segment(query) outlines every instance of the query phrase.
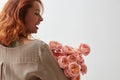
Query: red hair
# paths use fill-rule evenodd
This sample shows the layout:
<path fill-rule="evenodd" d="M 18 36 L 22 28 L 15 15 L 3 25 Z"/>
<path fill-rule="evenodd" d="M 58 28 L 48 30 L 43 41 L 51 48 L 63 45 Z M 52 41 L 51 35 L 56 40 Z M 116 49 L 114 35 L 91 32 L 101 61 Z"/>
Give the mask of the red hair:
<path fill-rule="evenodd" d="M 31 8 L 34 1 L 38 1 L 40 3 L 41 7 L 40 6 L 41 10 L 41 14 L 43 11 L 43 5 L 41 1 L 42 0 L 8 0 L 8 1 L 5 5 L 3 9 L 0 14 L 0 43 L 4 44 L 4 45 L 8 46 L 14 41 L 23 37 L 29 38 L 27 37 L 31 34 L 28 33 L 24 24 L 24 19 L 26 15 L 28 9 Z"/>

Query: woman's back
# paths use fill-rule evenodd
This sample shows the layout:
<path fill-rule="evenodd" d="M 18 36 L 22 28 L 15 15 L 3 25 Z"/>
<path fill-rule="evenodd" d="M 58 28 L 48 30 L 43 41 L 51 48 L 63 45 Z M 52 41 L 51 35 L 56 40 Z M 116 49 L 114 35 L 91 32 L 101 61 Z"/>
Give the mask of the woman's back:
<path fill-rule="evenodd" d="M 4 45 L 0 45 L 0 80 L 68 80 L 65 76 L 63 72 L 60 68 L 57 63 L 53 57 L 49 48 L 47 44 L 42 41 L 38 40 L 34 40 L 30 41 L 26 44 L 24 44 L 20 46 L 12 48 L 3 46 Z"/>

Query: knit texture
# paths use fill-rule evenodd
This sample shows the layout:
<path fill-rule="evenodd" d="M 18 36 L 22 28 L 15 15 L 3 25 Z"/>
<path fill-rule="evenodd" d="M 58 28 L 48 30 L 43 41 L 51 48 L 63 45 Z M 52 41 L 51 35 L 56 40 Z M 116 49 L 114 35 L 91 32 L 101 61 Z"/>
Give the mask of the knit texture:
<path fill-rule="evenodd" d="M 21 46 L 10 48 L 11 47 L 6 47 L 2 45 L 0 45 L 0 80 L 68 80 L 68 77 L 67 79 L 63 72 L 58 65 L 51 52 L 48 45 L 44 42 L 40 40 L 33 40 L 31 41 L 26 44 L 21 45 Z"/>

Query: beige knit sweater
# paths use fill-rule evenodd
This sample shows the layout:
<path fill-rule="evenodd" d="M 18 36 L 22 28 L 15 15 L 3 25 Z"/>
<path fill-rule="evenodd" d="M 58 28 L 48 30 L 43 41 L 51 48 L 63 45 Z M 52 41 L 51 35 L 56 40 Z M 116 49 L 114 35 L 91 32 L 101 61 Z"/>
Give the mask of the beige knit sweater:
<path fill-rule="evenodd" d="M 31 41 L 26 44 L 16 47 L 12 48 L 6 47 L 0 44 L 0 80 L 68 80 L 65 76 L 63 72 L 58 65 L 53 56 L 51 53 L 51 52 L 48 46 L 45 42 L 38 40 L 35 40 Z"/>

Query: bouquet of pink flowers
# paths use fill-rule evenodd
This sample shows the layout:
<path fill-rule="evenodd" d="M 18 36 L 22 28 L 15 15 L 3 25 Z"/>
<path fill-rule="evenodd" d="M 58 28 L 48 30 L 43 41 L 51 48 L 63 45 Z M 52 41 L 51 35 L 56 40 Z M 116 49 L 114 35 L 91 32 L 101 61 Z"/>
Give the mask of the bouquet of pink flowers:
<path fill-rule="evenodd" d="M 49 45 L 52 52 L 56 60 L 61 68 L 64 72 L 67 77 L 71 79 L 69 80 L 80 80 L 80 76 L 81 74 L 83 75 L 87 73 L 87 67 L 84 61 L 83 56 L 83 55 L 86 56 L 90 53 L 90 47 L 86 44 L 81 43 L 83 44 L 79 44 L 81 45 L 77 48 L 74 48 L 70 46 L 65 45 L 64 47 L 61 43 L 60 43 L 56 41 L 50 41 Z"/>

